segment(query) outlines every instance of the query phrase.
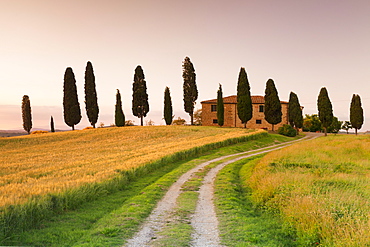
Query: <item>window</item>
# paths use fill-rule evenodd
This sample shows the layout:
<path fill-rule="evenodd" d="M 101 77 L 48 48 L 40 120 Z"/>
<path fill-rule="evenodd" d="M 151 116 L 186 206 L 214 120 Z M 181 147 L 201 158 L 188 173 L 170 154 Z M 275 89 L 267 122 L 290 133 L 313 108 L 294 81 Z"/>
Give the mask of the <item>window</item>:
<path fill-rule="evenodd" d="M 256 120 L 256 124 L 262 124 L 262 120 Z"/>
<path fill-rule="evenodd" d="M 217 110 L 217 105 L 211 105 L 211 112 L 216 112 Z"/>
<path fill-rule="evenodd" d="M 216 124 L 218 123 L 218 120 L 217 119 L 213 119 L 213 123 Z"/>
<path fill-rule="evenodd" d="M 264 105 L 259 105 L 259 112 L 264 112 Z"/>

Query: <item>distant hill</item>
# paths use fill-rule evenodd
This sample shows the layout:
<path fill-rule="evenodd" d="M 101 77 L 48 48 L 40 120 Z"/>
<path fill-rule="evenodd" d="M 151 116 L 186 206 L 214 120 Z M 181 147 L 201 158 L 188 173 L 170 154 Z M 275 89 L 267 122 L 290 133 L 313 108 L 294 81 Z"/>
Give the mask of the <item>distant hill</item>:
<path fill-rule="evenodd" d="M 7 137 L 18 136 L 25 135 L 28 133 L 23 130 L 0 130 L 0 137 Z"/>
<path fill-rule="evenodd" d="M 27 135 L 27 132 L 23 130 L 0 130 L 0 137 L 9 137 L 18 136 Z M 40 130 L 49 131 L 51 130 L 39 128 L 33 128 L 30 132 Z M 59 132 L 64 131 L 66 130 L 56 130 L 56 132 Z"/>

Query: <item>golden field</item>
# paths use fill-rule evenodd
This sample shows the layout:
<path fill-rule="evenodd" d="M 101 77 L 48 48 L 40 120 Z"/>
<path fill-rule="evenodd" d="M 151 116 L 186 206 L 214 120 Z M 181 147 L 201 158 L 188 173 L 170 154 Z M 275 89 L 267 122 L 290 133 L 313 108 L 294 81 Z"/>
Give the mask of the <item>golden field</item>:
<path fill-rule="evenodd" d="M 279 214 L 288 226 L 293 226 L 300 240 L 299 246 L 311 246 L 320 244 L 320 246 L 370 246 L 370 136 L 337 135 L 337 136 L 322 137 L 314 140 L 300 143 L 268 154 L 256 163 L 251 177 L 244 182 L 252 189 L 251 199 L 258 206 Z"/>
<path fill-rule="evenodd" d="M 74 188 L 90 182 L 99 182 L 113 177 L 120 170 L 128 170 L 154 161 L 177 152 L 212 143 L 252 134 L 250 130 L 231 128 L 199 127 L 191 126 L 135 126 L 133 127 L 92 129 L 16 137 L 6 138 L 0 138 L 0 147 L 1 151 L 0 162 L 0 207 L 24 202 L 29 198 L 35 195 L 42 195 L 53 192 L 59 192 L 69 188 Z"/>

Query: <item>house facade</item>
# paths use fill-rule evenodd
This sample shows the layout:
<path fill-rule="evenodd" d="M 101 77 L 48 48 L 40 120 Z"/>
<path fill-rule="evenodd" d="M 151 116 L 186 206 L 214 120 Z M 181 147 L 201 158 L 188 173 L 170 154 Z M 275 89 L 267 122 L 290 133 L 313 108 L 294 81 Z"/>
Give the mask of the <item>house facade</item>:
<path fill-rule="evenodd" d="M 264 105 L 265 101 L 263 96 L 251 96 L 252 102 L 252 106 L 253 110 L 252 119 L 247 122 L 246 126 L 247 128 L 260 129 L 272 130 L 272 125 L 268 123 L 265 119 L 264 114 Z M 238 116 L 237 111 L 237 95 L 232 96 L 224 97 L 224 127 L 245 127 L 241 121 Z M 217 117 L 217 99 L 213 99 L 201 102 L 202 108 L 202 126 L 218 126 Z M 282 119 L 281 123 L 274 125 L 275 130 L 285 124 L 288 124 L 288 102 L 281 101 L 282 111 Z"/>

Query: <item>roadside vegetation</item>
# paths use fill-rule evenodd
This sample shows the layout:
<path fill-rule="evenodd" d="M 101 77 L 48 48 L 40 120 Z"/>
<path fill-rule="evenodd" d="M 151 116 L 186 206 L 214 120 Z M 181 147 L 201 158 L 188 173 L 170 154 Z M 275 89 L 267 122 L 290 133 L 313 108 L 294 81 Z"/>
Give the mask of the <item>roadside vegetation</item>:
<path fill-rule="evenodd" d="M 254 207 L 250 197 L 251 189 L 245 186 L 242 179 L 250 176 L 250 171 L 255 161 L 265 155 L 258 155 L 238 161 L 227 166 L 221 170 L 216 179 L 215 184 L 215 203 L 217 214 L 219 221 L 219 227 L 221 239 L 221 243 L 225 246 L 249 246 L 253 247 L 282 246 L 296 246 L 294 240 L 294 235 L 282 227 L 282 220 L 268 212 Z"/>
<path fill-rule="evenodd" d="M 247 163 L 244 167 L 253 166 L 249 175 L 244 174 L 243 179 L 244 186 L 251 190 L 250 200 L 256 209 L 260 209 L 278 216 L 283 222 L 283 227 L 289 235 L 296 236 L 295 243 L 299 246 L 370 246 L 370 223 L 369 219 L 370 205 L 370 182 L 369 178 L 370 162 L 370 138 L 364 135 L 360 136 L 346 136 L 340 135 L 317 139 L 307 142 L 299 143 L 287 148 L 270 153 L 257 162 Z"/>
<path fill-rule="evenodd" d="M 184 126 L 152 126 L 148 127 L 138 127 L 97 129 L 69 132 L 0 139 L 2 154 L 0 158 L 1 169 L 0 186 L 1 204 L 0 219 L 0 240 L 5 239 L 15 233 L 19 233 L 23 230 L 39 226 L 41 221 L 59 213 L 78 208 L 82 204 L 124 189 L 130 182 L 138 177 L 152 172 L 174 162 L 196 156 L 213 149 L 266 136 L 267 132 L 261 131 L 252 132 L 244 129 Z"/>

